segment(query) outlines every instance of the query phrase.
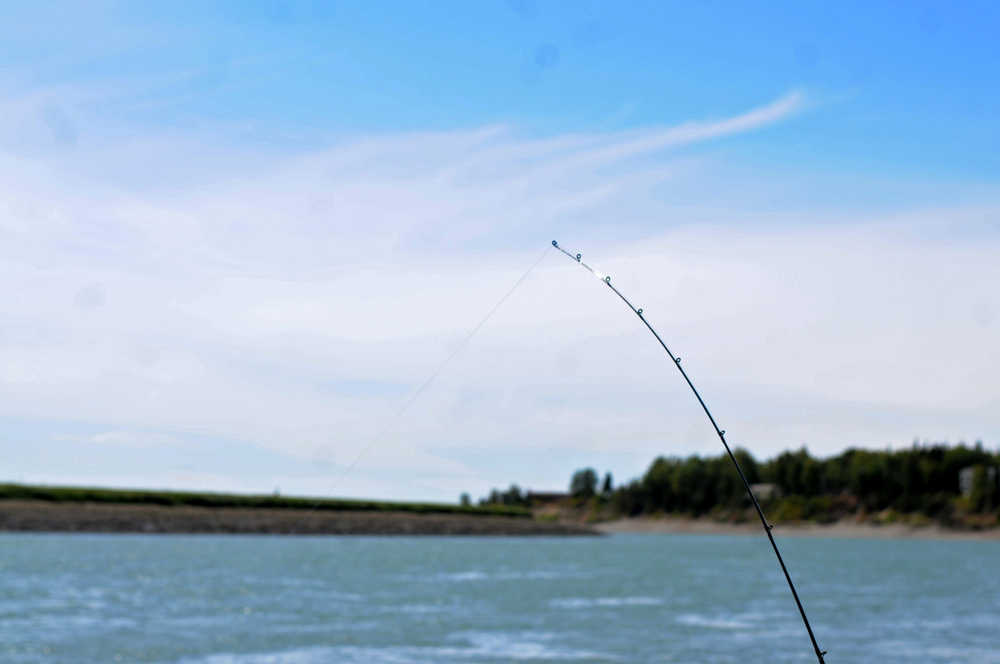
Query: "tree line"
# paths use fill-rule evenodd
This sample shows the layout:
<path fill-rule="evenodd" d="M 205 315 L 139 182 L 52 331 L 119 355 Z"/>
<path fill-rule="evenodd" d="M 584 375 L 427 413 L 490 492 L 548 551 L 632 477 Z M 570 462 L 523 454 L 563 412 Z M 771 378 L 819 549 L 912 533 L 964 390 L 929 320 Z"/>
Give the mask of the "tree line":
<path fill-rule="evenodd" d="M 743 449 L 733 450 L 750 484 L 769 484 L 763 501 L 778 509 L 775 518 L 822 520 L 860 511 L 875 512 L 889 509 L 904 513 L 918 513 L 945 520 L 957 507 L 975 513 L 1000 511 L 1000 454 L 985 450 L 980 442 L 976 446 L 914 443 L 910 448 L 895 450 L 850 449 L 829 458 L 815 458 L 805 448 L 786 452 L 762 462 Z M 727 455 L 711 457 L 656 457 L 643 476 L 615 488 L 609 473 L 601 483 L 595 470 L 586 467 L 572 474 L 568 494 L 578 503 L 589 500 L 598 501 L 621 515 L 634 516 L 657 513 L 679 513 L 697 516 L 722 510 L 742 511 L 749 505 L 746 491 Z M 508 491 L 495 491 L 481 504 L 530 505 L 529 495 L 514 485 Z M 960 474 L 965 468 L 971 481 L 966 495 L 961 495 Z"/>
<path fill-rule="evenodd" d="M 830 458 L 815 458 L 805 448 L 786 452 L 760 463 L 745 449 L 733 451 L 751 484 L 767 483 L 775 486 L 774 500 L 782 499 L 787 510 L 802 512 L 788 517 L 809 518 L 832 512 L 878 511 L 892 509 L 905 513 L 918 512 L 931 516 L 941 516 L 954 506 L 954 499 L 960 495 L 960 474 L 963 469 L 972 468 L 972 484 L 968 507 L 975 512 L 993 511 L 1000 507 L 1000 489 L 995 468 L 1000 465 L 1000 455 L 984 450 L 981 444 L 971 447 L 940 444 L 915 445 L 902 451 L 851 449 Z M 611 497 L 619 512 L 630 515 L 657 512 L 704 514 L 718 508 L 739 508 L 747 504 L 746 490 L 725 454 L 710 458 L 692 457 L 658 457 L 651 465 L 643 477 L 617 489 Z"/>

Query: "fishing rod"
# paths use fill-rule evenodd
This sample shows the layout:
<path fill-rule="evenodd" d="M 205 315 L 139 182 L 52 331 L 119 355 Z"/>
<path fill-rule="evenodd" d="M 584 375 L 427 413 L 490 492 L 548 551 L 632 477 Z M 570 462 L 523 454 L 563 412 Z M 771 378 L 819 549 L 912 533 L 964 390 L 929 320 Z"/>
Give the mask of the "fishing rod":
<path fill-rule="evenodd" d="M 681 365 L 681 358 L 673 354 L 660 336 L 645 317 L 642 308 L 637 308 L 611 283 L 611 277 L 600 272 L 582 261 L 582 253 L 573 254 L 560 247 L 557 241 L 553 239 L 552 246 L 579 264 L 599 279 L 619 297 L 638 317 L 653 335 L 674 363 L 698 401 L 712 425 L 742 481 L 754 507 L 788 584 L 820 664 L 825 664 L 824 656 L 827 652 L 819 647 L 793 582 L 772 534 L 773 524 L 769 523 L 739 463 L 727 442 L 725 436 L 726 431 L 720 428 L 700 394 Z"/>

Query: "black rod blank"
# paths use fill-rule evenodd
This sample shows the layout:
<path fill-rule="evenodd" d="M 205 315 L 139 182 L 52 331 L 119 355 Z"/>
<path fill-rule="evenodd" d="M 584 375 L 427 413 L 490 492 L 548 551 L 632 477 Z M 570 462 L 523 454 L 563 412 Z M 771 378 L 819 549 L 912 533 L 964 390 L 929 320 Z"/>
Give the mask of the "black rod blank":
<path fill-rule="evenodd" d="M 653 335 L 671 359 L 694 394 L 712 425 L 741 479 L 759 518 L 765 533 L 775 554 L 792 594 L 820 664 L 825 664 L 823 655 L 828 651 L 821 650 L 817 642 L 795 587 L 772 534 L 773 525 L 768 522 L 758 501 L 741 467 L 724 437 L 726 432 L 719 427 L 702 397 L 681 365 L 681 358 L 673 354 L 660 336 L 645 317 L 642 308 L 636 308 L 611 282 L 611 277 L 602 274 L 587 264 L 582 262 L 582 254 L 573 254 L 560 247 L 557 241 L 553 240 L 551 245 L 579 264 L 604 282 L 638 317 Z"/>

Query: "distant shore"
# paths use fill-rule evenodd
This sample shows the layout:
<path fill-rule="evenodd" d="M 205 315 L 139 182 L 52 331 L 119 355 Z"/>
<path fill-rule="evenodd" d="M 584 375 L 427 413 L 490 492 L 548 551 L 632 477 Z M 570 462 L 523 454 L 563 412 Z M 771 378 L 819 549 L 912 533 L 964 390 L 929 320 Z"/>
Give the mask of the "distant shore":
<path fill-rule="evenodd" d="M 544 536 L 599 535 L 597 530 L 585 525 L 561 523 L 514 517 L 443 513 L 419 513 L 400 511 L 330 511 L 303 509 L 177 506 L 80 502 L 55 502 L 36 500 L 2 500 L 0 504 L 0 531 L 35 532 L 173 533 L 318 535 L 463 535 Z"/>
<path fill-rule="evenodd" d="M 945 528 L 938 525 L 912 526 L 897 524 L 885 524 L 861 523 L 851 520 L 843 520 L 829 524 L 802 523 L 788 524 L 776 524 L 773 531 L 776 536 L 803 537 L 910 539 L 1000 540 L 1000 528 L 980 530 L 958 530 Z M 594 528 L 604 534 L 648 533 L 709 534 L 762 534 L 759 522 L 733 524 L 704 519 L 676 517 L 657 518 L 625 518 L 594 524 Z"/>
<path fill-rule="evenodd" d="M 397 511 L 330 511 L 298 509 L 175 506 L 79 502 L 69 503 L 29 500 L 1 500 L 0 505 L 0 532 L 61 532 L 322 535 L 456 535 L 501 536 L 559 536 L 641 534 L 760 535 L 761 529 L 757 522 L 729 523 L 686 517 L 626 518 L 590 524 L 575 522 L 512 517 L 453 514 L 427 514 Z M 1000 540 L 1000 528 L 981 530 L 955 530 L 933 525 L 915 527 L 901 524 L 877 524 L 843 520 L 829 524 L 801 523 L 775 525 L 774 534 L 779 537 L 811 537 L 960 540 Z"/>

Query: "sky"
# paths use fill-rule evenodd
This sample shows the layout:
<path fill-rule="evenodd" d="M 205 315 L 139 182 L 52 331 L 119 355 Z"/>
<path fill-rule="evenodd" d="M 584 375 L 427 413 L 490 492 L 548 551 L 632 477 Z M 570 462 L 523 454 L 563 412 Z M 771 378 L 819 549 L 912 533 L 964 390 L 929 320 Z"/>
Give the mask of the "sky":
<path fill-rule="evenodd" d="M 922 440 L 1000 445 L 1000 73 L 996 43 L 1000 11 L 994 3 L 622 3 L 509 1 L 473 3 L 5 3 L 0 29 L 0 422 L 0 481 L 452 501 L 515 483 L 534 490 L 564 490 L 574 469 L 589 466 L 622 482 L 640 476 L 656 455 L 718 455 L 719 441 L 668 357 L 615 296 L 550 246 L 553 239 L 612 277 L 678 354 L 732 442 L 762 459 L 800 446 L 824 457 L 851 447 L 900 448 Z"/>

